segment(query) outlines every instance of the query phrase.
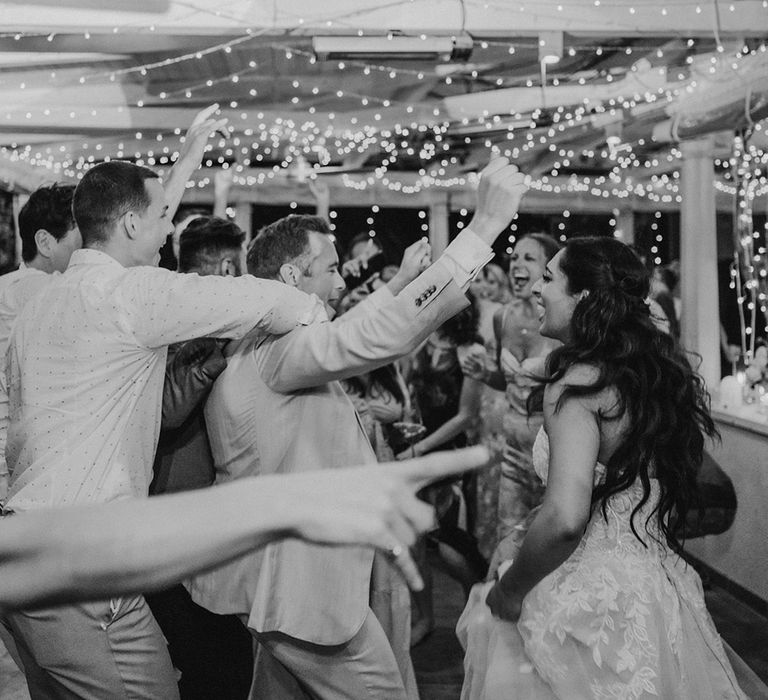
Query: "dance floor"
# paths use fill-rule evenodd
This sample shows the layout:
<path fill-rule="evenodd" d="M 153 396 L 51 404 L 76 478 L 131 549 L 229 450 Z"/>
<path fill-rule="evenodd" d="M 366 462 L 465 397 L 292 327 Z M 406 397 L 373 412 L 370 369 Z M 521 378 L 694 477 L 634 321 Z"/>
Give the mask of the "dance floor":
<path fill-rule="evenodd" d="M 460 586 L 434 566 L 434 602 L 436 627 L 426 640 L 413 649 L 413 657 L 422 700 L 458 700 L 463 676 L 462 651 L 454 635 L 454 626 L 463 607 L 463 596 Z M 729 644 L 733 647 L 764 682 L 768 684 L 768 620 L 717 586 L 711 586 L 707 591 L 707 603 L 718 629 Z M 29 700 L 23 680 L 0 643 L 0 700 Z M 768 696 L 752 694 L 753 700 L 766 700 Z"/>

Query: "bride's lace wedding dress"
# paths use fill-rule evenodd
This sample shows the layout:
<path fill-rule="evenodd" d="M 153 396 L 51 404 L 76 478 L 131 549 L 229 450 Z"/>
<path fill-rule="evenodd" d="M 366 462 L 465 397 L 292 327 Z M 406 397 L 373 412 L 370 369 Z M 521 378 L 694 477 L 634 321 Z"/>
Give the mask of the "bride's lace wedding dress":
<path fill-rule="evenodd" d="M 476 586 L 456 630 L 466 650 L 463 700 L 614 699 L 662 698 L 666 700 L 696 700 L 744 698 L 705 604 L 700 578 L 687 563 L 667 548 L 655 527 L 655 516 L 649 520 L 648 529 L 659 541 L 645 533 L 645 525 L 659 496 L 658 485 L 653 479 L 650 499 L 635 516 L 635 527 L 646 543 L 640 542 L 630 528 L 630 513 L 643 496 L 640 482 L 609 500 L 605 517 L 596 509 L 576 550 L 564 563 L 535 586 L 525 598 L 517 625 L 492 618 L 484 601 L 491 583 Z M 548 438 L 542 428 L 533 448 L 535 470 L 546 484 L 549 456 Z M 595 484 L 605 477 L 605 466 L 596 464 Z"/>

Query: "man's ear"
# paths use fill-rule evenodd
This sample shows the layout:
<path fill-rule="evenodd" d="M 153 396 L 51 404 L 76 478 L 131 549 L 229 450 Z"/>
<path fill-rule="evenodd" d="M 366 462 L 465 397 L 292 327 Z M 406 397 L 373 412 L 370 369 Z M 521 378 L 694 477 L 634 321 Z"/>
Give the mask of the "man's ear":
<path fill-rule="evenodd" d="M 35 233 L 34 237 L 37 251 L 43 258 L 51 258 L 52 250 L 55 239 L 50 232 L 45 229 L 38 229 Z"/>
<path fill-rule="evenodd" d="M 290 263 L 285 263 L 280 267 L 279 274 L 280 280 L 291 286 L 298 287 L 300 272 L 297 266 Z"/>
<path fill-rule="evenodd" d="M 587 298 L 590 294 L 590 290 L 586 289 L 585 289 L 580 292 L 579 297 L 579 301 L 582 301 Z"/>
<path fill-rule="evenodd" d="M 131 239 L 135 239 L 139 231 L 136 213 L 130 210 L 129 209 L 121 218 L 119 223 L 123 226 L 127 236 Z"/>

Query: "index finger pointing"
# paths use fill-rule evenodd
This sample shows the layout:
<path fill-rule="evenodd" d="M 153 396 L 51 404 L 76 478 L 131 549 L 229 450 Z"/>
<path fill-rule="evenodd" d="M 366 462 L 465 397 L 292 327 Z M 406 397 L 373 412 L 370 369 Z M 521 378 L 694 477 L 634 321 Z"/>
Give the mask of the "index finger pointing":
<path fill-rule="evenodd" d="M 422 487 L 436 480 L 459 474 L 472 469 L 476 469 L 487 464 L 490 458 L 488 450 L 481 446 L 436 453 L 415 459 L 405 461 L 396 467 L 409 485 L 417 489 Z"/>

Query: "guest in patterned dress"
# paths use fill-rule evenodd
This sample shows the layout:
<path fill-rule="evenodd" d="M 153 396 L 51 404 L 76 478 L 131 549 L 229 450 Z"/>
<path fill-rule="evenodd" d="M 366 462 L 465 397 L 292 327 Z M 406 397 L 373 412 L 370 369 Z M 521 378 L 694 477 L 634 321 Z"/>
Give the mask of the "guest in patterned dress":
<path fill-rule="evenodd" d="M 468 292 L 472 304 L 447 322 L 430 337 L 413 358 L 407 376 L 413 399 L 425 429 L 424 437 L 397 454 L 397 459 L 405 459 L 437 450 L 463 447 L 475 441 L 482 386 L 479 382 L 463 376 L 459 358 L 464 349 L 480 340 L 478 333 L 479 311 L 473 294 Z M 425 489 L 420 496 L 436 508 L 438 526 L 432 537 L 443 565 L 451 576 L 461 584 L 467 595 L 473 584 L 484 577 L 488 565 L 478 550 L 472 531 L 474 492 L 474 479 L 470 476 L 460 480 L 448 480 Z M 415 556 L 425 575 L 425 590 L 413 594 L 415 622 L 412 633 L 412 643 L 416 644 L 430 632 L 434 624 L 430 573 L 426 561 L 426 543 L 423 539 L 417 546 Z"/>
<path fill-rule="evenodd" d="M 505 394 L 501 403 L 492 395 L 485 394 L 481 416 L 481 442 L 491 449 L 492 466 L 477 477 L 478 483 L 476 533 L 482 554 L 489 560 L 501 541 L 503 551 L 518 544 L 525 532 L 528 515 L 540 502 L 543 491 L 541 482 L 532 470 L 531 447 L 541 421 L 540 414 L 529 415 L 527 401 L 531 390 L 536 383 L 532 376 L 541 373 L 543 359 L 558 343 L 541 336 L 538 330 L 538 316 L 532 292 L 533 285 L 540 279 L 546 263 L 559 249 L 557 242 L 547 234 L 531 233 L 519 239 L 511 256 L 509 273 L 514 297 L 510 302 L 496 311 L 493 319 L 494 341 L 491 357 L 479 346 L 475 346 L 462 364 L 465 374 Z M 494 571 L 498 556 L 492 559 L 490 574 Z"/>

